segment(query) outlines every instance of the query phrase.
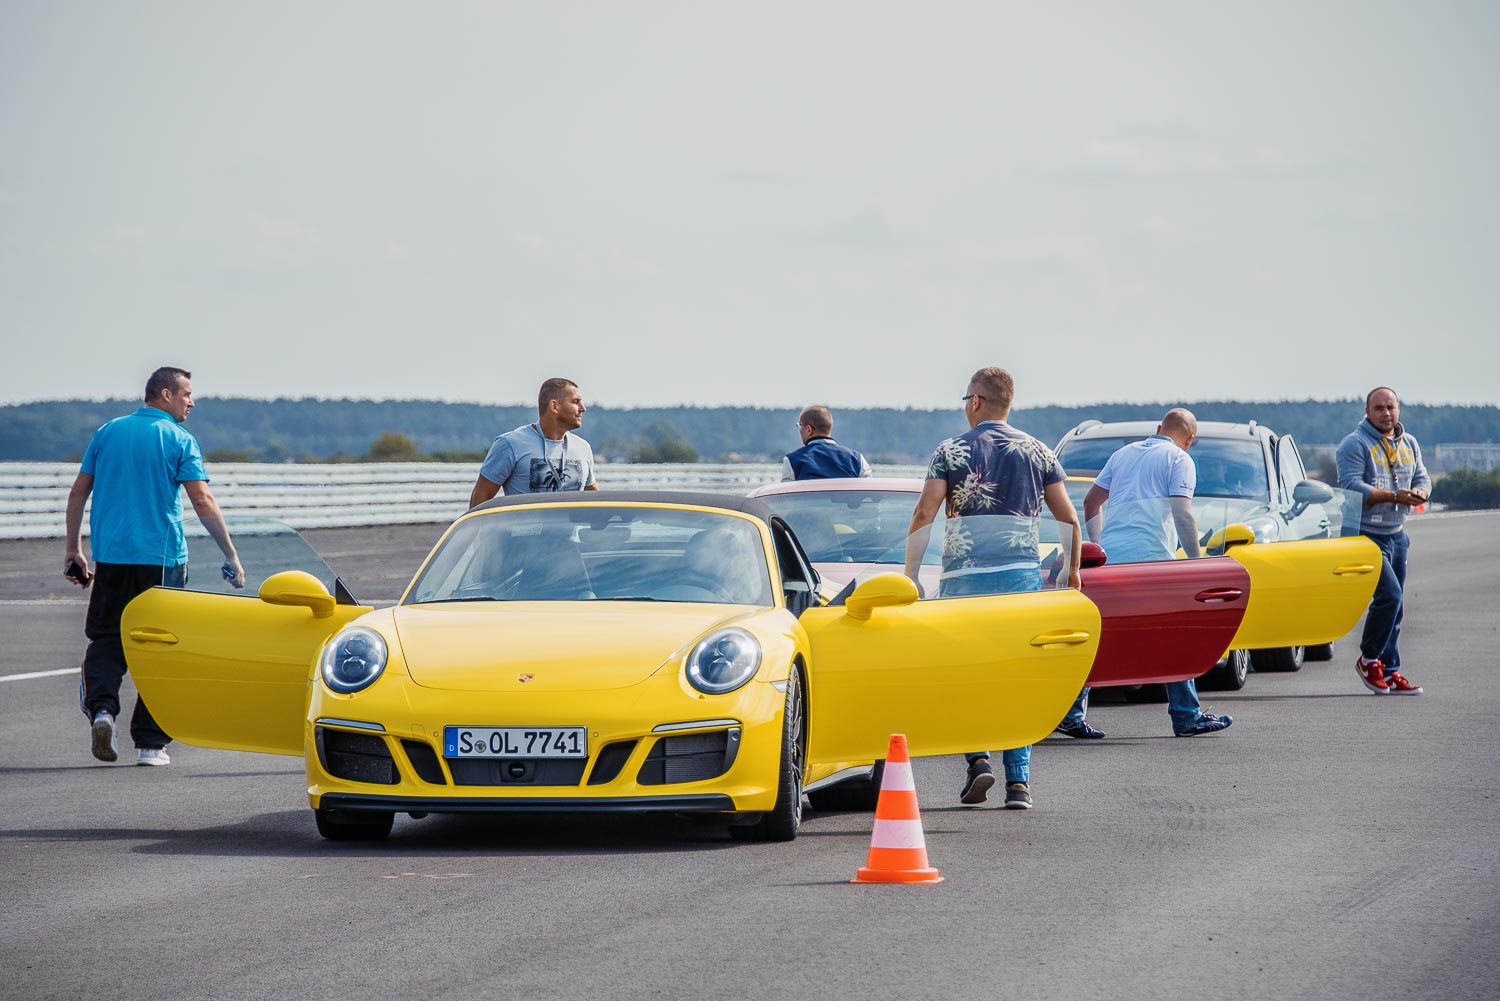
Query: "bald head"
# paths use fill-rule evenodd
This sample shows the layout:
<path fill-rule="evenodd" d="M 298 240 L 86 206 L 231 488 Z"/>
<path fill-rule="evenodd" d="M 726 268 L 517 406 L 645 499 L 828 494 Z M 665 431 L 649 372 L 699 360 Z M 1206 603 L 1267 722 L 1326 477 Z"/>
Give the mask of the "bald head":
<path fill-rule="evenodd" d="M 813 436 L 828 436 L 831 432 L 833 423 L 830 409 L 823 405 L 808 405 L 801 413 L 799 417 L 799 424 L 805 432 L 810 431 Z"/>
<path fill-rule="evenodd" d="M 1173 408 L 1166 413 L 1159 426 L 1157 433 L 1169 437 L 1182 448 L 1188 448 L 1196 434 L 1197 422 L 1195 415 L 1185 408 Z"/>

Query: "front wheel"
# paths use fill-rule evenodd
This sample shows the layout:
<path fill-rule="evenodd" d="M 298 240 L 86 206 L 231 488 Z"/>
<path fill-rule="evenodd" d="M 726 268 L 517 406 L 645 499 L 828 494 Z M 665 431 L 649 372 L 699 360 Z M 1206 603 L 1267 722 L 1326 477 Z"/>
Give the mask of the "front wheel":
<path fill-rule="evenodd" d="M 393 827 L 394 813 L 378 811 L 354 811 L 320 807 L 315 810 L 317 828 L 323 838 L 335 841 L 377 841 L 387 839 Z"/>
<path fill-rule="evenodd" d="M 781 752 L 777 781 L 777 799 L 773 808 L 751 825 L 730 828 L 730 835 L 737 840 L 752 841 L 791 841 L 797 836 L 801 821 L 806 746 L 805 707 L 799 670 L 795 668 L 789 673 L 784 714 Z"/>
<path fill-rule="evenodd" d="M 1331 661 L 1334 657 L 1334 643 L 1329 643 L 1305 646 L 1304 662 L 1322 662 Z"/>
<path fill-rule="evenodd" d="M 1251 651 L 1251 658 L 1255 670 L 1259 672 L 1294 672 L 1300 670 L 1304 662 L 1305 648 L 1301 646 L 1265 649 Z"/>

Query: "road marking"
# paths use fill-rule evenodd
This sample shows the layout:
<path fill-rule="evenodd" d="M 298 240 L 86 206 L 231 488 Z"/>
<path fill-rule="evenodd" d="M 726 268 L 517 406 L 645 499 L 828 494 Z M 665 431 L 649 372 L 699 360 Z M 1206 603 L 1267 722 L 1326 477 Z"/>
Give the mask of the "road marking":
<path fill-rule="evenodd" d="M 0 606 L 56 606 L 61 607 L 84 606 L 88 604 L 87 599 L 0 599 Z"/>
<path fill-rule="evenodd" d="M 7 675 L 0 675 L 0 682 L 15 681 L 51 677 L 55 677 L 73 674 L 76 675 L 81 668 L 75 668 Z"/>

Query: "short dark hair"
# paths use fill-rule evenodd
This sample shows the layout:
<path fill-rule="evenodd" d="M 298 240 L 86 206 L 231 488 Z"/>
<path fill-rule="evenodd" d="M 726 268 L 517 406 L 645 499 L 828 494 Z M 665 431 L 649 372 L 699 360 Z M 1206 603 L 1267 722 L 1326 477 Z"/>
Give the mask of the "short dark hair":
<path fill-rule="evenodd" d="M 191 379 L 191 373 L 185 369 L 173 367 L 160 367 L 151 374 L 146 384 L 144 395 L 145 402 L 149 403 L 164 390 L 177 390 L 180 379 Z"/>
<path fill-rule="evenodd" d="M 1008 412 L 1013 402 L 1014 394 L 1014 382 L 1010 373 L 1002 368 L 992 367 L 979 370 L 971 377 L 970 385 L 978 389 L 980 395 L 990 403 L 997 405 L 1002 410 Z"/>
<path fill-rule="evenodd" d="M 1398 405 L 1399 403 L 1399 396 L 1394 389 L 1386 386 L 1377 386 L 1368 393 L 1365 399 L 1366 408 L 1368 408 L 1373 397 L 1377 392 L 1386 391 L 1397 397 Z"/>
<path fill-rule="evenodd" d="M 814 404 L 806 407 L 799 416 L 799 423 L 809 427 L 819 435 L 826 435 L 831 432 L 833 424 L 831 412 L 827 406 Z"/>
<path fill-rule="evenodd" d="M 538 399 L 538 408 L 539 414 L 545 413 L 549 403 L 562 397 L 568 388 L 577 388 L 577 384 L 572 380 L 560 377 L 546 379 L 540 387 Z"/>

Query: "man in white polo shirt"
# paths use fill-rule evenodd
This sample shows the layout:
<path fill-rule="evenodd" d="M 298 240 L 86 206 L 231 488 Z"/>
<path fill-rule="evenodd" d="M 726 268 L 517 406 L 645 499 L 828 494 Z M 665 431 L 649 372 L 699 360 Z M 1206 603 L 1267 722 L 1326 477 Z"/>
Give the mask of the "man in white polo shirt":
<path fill-rule="evenodd" d="M 1111 456 L 1084 498 L 1085 530 L 1104 548 L 1110 564 L 1172 560 L 1179 545 L 1190 559 L 1202 556 L 1191 500 L 1196 487 L 1196 468 L 1187 451 L 1196 436 L 1197 418 L 1184 408 L 1173 408 L 1163 418 L 1154 436 L 1122 447 Z M 1175 736 L 1194 736 L 1223 730 L 1232 724 L 1231 716 L 1202 713 L 1193 679 L 1166 684 L 1169 711 Z M 1088 691 L 1086 687 L 1058 730 L 1065 733 L 1084 725 Z M 1102 510 L 1106 501 L 1110 502 L 1107 517 Z"/>

